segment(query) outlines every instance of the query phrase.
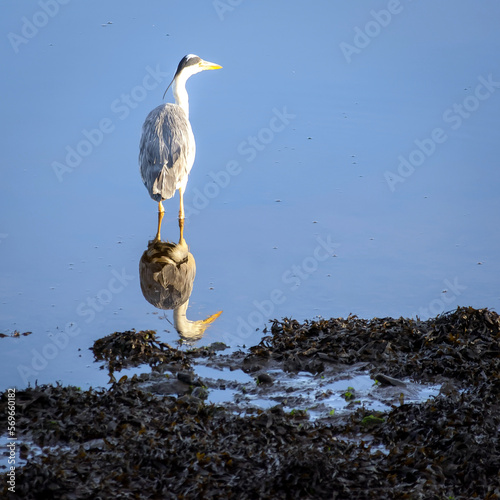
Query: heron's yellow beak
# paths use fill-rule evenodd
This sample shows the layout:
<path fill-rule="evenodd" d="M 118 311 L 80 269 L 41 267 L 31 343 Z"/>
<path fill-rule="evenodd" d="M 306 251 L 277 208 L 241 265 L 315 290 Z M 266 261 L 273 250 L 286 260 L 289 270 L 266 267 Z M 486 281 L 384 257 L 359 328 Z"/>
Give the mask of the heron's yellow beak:
<path fill-rule="evenodd" d="M 220 69 L 223 67 L 222 66 L 208 61 L 202 60 L 199 64 L 202 69 L 205 70 L 211 70 Z"/>

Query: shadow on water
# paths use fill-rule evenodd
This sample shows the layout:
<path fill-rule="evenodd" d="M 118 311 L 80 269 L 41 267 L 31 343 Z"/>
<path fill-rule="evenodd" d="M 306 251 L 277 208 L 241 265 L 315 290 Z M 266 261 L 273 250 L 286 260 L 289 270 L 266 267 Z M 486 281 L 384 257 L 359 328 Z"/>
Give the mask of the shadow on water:
<path fill-rule="evenodd" d="M 158 213 L 158 227 L 155 239 L 150 241 L 139 262 L 140 285 L 144 298 L 156 308 L 164 310 L 173 310 L 174 326 L 182 340 L 191 343 L 202 338 L 206 329 L 219 317 L 222 310 L 202 320 L 191 321 L 187 317 L 187 312 L 196 274 L 196 263 L 184 237 L 184 219 L 179 219 L 179 242 L 161 241 L 161 226 L 164 213 Z"/>

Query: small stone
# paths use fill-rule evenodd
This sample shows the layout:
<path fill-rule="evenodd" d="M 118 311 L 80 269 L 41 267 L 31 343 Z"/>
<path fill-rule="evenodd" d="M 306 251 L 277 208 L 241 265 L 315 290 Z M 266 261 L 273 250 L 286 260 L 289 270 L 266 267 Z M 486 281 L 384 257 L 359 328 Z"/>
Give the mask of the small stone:
<path fill-rule="evenodd" d="M 192 396 L 202 400 L 206 399 L 208 396 L 208 390 L 200 386 L 194 388 L 191 394 Z"/>
<path fill-rule="evenodd" d="M 257 375 L 257 379 L 256 379 L 258 384 L 273 384 L 274 380 L 273 379 L 269 374 L 265 373 L 261 373 Z"/>
<path fill-rule="evenodd" d="M 375 376 L 375 380 L 377 380 L 380 384 L 384 385 L 388 385 L 402 387 L 406 387 L 406 383 L 398 379 L 390 377 L 386 375 L 380 373 Z"/>
<path fill-rule="evenodd" d="M 182 382 L 188 385 L 193 385 L 194 381 L 194 374 L 191 372 L 178 372 L 177 375 L 177 379 Z"/>

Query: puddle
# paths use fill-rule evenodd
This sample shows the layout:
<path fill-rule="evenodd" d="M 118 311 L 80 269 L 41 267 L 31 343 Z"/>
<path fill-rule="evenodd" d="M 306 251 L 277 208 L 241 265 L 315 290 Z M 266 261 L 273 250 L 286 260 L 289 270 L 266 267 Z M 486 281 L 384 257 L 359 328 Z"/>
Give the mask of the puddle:
<path fill-rule="evenodd" d="M 234 402 L 236 398 L 239 393 L 236 389 L 210 389 L 208 392 L 207 403 L 212 403 L 217 405 L 221 405 Z"/>
<path fill-rule="evenodd" d="M 18 440 L 13 440 L 5 435 L 0 435 L 0 472 L 4 471 L 9 470 L 10 466 L 20 467 L 25 465 L 27 462 L 27 457 L 21 458 L 21 448 L 24 441 Z"/>
<path fill-rule="evenodd" d="M 198 375 L 204 378 L 220 379 L 225 381 L 239 383 L 245 383 L 249 382 L 253 380 L 251 376 L 239 369 L 235 369 L 231 370 L 229 367 L 225 368 L 216 368 L 202 364 L 195 364 L 195 370 Z"/>
<path fill-rule="evenodd" d="M 229 405 L 237 413 L 258 409 L 266 410 L 279 404 L 287 413 L 302 412 L 309 420 L 324 419 L 341 415 L 360 407 L 373 411 L 389 411 L 393 405 L 399 406 L 404 403 L 421 403 L 439 394 L 441 384 L 418 384 L 406 379 L 401 380 L 405 387 L 382 386 L 374 381 L 368 373 L 356 367 L 347 367 L 342 371 L 329 371 L 320 375 L 313 375 L 307 372 L 291 373 L 276 369 L 265 371 L 273 380 L 273 384 L 257 384 L 257 374 L 249 375 L 238 369 L 232 370 L 228 367 L 222 369 L 200 363 L 193 367 L 202 384 L 208 388 L 206 403 Z M 218 359 L 217 363 L 224 362 Z"/>
<path fill-rule="evenodd" d="M 12 465 L 17 469 L 25 466 L 32 459 L 39 456 L 54 452 L 66 451 L 71 448 L 68 446 L 61 445 L 50 447 L 50 446 L 42 448 L 29 439 L 24 438 L 13 441 L 3 435 L 4 436 L 0 436 L 0 472 L 7 472 Z M 8 448 L 13 443 L 15 443 L 15 447 Z M 10 453 L 12 448 L 14 454 Z"/>

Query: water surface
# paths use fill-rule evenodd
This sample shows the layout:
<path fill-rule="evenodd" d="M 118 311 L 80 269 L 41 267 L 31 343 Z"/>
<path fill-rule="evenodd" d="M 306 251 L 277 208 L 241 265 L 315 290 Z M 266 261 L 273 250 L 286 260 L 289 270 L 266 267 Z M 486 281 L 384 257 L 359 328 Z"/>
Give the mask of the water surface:
<path fill-rule="evenodd" d="M 150 329 L 162 332 L 162 340 L 173 343 L 178 339 L 170 311 L 157 310 L 143 298 L 139 282 L 139 259 L 156 232 L 156 207 L 141 183 L 136 160 L 143 118 L 159 103 L 181 57 L 191 52 L 222 65 L 223 70 L 198 74 L 189 81 L 191 120 L 197 143 L 197 157 L 187 189 L 185 237 L 198 266 L 187 316 L 194 321 L 224 310 L 200 343 L 222 341 L 234 347 L 257 344 L 270 318 L 292 316 L 299 319 L 338 316 L 433 316 L 461 305 L 497 308 L 500 302 L 497 219 L 499 212 L 498 138 L 500 109 L 499 31 L 500 8 L 496 2 L 443 1 L 433 6 L 402 0 L 391 14 L 385 1 L 356 6 L 349 2 L 258 1 L 234 3 L 152 1 L 132 6 L 113 1 L 69 2 L 45 14 L 41 4 L 11 3 L 3 5 L 1 18 L 3 68 L 1 113 L 4 138 L 0 188 L 0 332 L 33 332 L 27 336 L 1 339 L 2 387 L 61 381 L 83 387 L 107 384 L 107 374 L 98 370 L 88 349 L 95 339 L 116 331 Z M 162 237 L 178 242 L 178 197 L 166 202 Z"/>

